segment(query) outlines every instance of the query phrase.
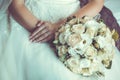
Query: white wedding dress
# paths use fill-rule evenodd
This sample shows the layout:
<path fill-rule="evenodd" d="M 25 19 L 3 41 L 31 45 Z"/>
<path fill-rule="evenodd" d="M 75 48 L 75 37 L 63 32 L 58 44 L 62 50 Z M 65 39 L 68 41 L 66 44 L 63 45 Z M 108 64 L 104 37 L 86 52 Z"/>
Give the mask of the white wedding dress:
<path fill-rule="evenodd" d="M 8 27 L 9 25 L 7 21 L 8 21 L 7 15 L 8 17 L 7 13 L 7 9 L 12 0 L 0 0 L 0 80 L 9 80 L 6 69 L 8 68 L 5 68 L 5 63 L 3 62 L 7 62 L 3 59 L 5 58 L 4 55 L 4 51 L 6 50 L 6 46 L 9 34 L 9 30 Z"/>
<path fill-rule="evenodd" d="M 93 76 L 88 78 L 83 77 L 79 75 L 73 73 L 66 68 L 58 59 L 53 51 L 49 46 L 48 43 L 31 43 L 29 40 L 29 32 L 20 25 L 11 17 L 11 26 L 10 33 L 6 35 L 6 38 L 3 33 L 4 32 L 9 32 L 8 28 L 5 29 L 2 28 L 6 27 L 7 21 L 2 21 L 3 19 L 0 20 L 0 29 L 2 29 L 4 30 L 0 31 L 1 34 L 0 35 L 0 80 L 98 80 L 97 78 Z M 25 3 L 27 7 L 35 16 L 41 20 L 53 22 L 53 23 L 59 21 L 60 19 L 68 17 L 70 15 L 80 8 L 79 7 L 80 3 L 79 0 L 25 0 Z M 105 80 L 116 80 L 120 80 L 120 66 L 119 61 L 120 63 L 120 53 L 119 53 L 116 48 L 116 53 L 113 61 L 112 68 L 111 70 L 106 70 L 105 75 Z M 2 42 L 3 43 L 3 42 L 5 43 L 1 45 Z M 98 79 L 100 80 L 104 80 L 104 79 Z"/>

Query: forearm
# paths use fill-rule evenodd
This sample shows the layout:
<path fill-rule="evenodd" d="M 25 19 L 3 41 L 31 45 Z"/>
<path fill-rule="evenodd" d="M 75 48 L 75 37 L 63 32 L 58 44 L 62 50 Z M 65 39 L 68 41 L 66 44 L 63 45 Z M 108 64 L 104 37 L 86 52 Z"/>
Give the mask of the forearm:
<path fill-rule="evenodd" d="M 33 15 L 32 14 L 25 6 L 24 4 L 16 4 L 13 2 L 10 6 L 10 11 L 14 18 L 24 27 L 29 31 L 31 31 L 35 28 L 36 22 L 37 24 L 38 19 Z"/>
<path fill-rule="evenodd" d="M 89 16 L 93 17 L 97 15 L 101 10 L 104 4 L 104 0 L 90 0 L 89 3 L 77 11 L 74 15 L 78 17 Z"/>

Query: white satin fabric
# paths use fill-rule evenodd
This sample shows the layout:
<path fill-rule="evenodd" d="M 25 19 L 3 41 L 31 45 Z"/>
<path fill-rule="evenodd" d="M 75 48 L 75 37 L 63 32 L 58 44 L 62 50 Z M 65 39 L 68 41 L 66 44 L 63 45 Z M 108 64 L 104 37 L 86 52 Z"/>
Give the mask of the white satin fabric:
<path fill-rule="evenodd" d="M 12 0 L 0 0 L 0 13 L 4 13 L 6 11 Z"/>
<path fill-rule="evenodd" d="M 9 6 L 12 0 L 0 0 L 0 80 L 9 80 L 7 73 L 7 69 L 6 71 L 7 67 L 6 69 L 5 66 L 6 61 L 4 60 L 5 56 L 4 58 L 4 52 L 6 49 L 7 42 L 8 40 L 9 33 L 8 26 L 9 28 L 8 21 L 7 15 L 8 17 L 7 12 L 8 6 Z"/>
<path fill-rule="evenodd" d="M 3 54 L 0 59 L 1 59 L 0 66 L 0 80 L 98 80 L 97 78 L 93 76 L 89 78 L 85 78 L 75 74 L 68 70 L 59 60 L 56 56 L 52 49 L 51 49 L 47 43 L 31 43 L 29 40 L 29 32 L 20 25 L 15 21 L 11 18 L 11 33 L 10 33 L 7 41 L 5 41 L 6 43 L 6 47 L 4 48 L 1 47 L 2 53 Z M 79 0 L 26 0 L 25 5 L 26 3 L 26 6 L 35 16 L 41 20 L 53 22 L 53 23 L 58 21 L 63 18 L 65 18 L 72 14 L 77 10 L 79 9 L 79 4 L 80 4 Z M 116 55 L 113 62 L 113 66 L 111 70 L 107 71 L 106 72 L 106 79 L 104 80 L 119 80 L 120 78 L 119 74 L 118 74 L 120 71 L 119 69 L 120 65 L 118 64 L 120 61 L 120 53 L 116 51 Z M 4 27 L 5 24 L 0 24 L 1 25 Z M 2 38 L 0 38 L 1 41 L 1 39 L 5 40 Z M 100 79 L 103 80 L 105 79 Z"/>

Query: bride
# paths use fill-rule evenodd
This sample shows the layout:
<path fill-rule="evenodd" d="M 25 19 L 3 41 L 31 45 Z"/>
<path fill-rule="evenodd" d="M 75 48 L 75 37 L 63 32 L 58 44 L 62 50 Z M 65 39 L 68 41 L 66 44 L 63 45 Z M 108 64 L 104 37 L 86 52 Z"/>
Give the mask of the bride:
<path fill-rule="evenodd" d="M 69 71 L 58 59 L 53 51 L 50 47 L 48 43 L 45 43 L 48 41 L 52 39 L 54 32 L 58 29 L 58 25 L 59 25 L 63 24 L 66 20 L 67 17 L 71 16 L 82 17 L 86 15 L 93 16 L 94 16 L 99 13 L 103 5 L 103 0 L 90 0 L 90 2 L 84 7 L 80 9 L 79 4 L 80 6 L 80 1 L 78 0 L 13 0 L 11 5 L 10 6 L 10 11 L 14 18 L 10 17 L 10 32 L 7 41 L 4 40 L 6 39 L 0 38 L 0 40 L 4 41 L 5 45 L 6 45 L 4 49 L 0 48 L 2 54 L 3 53 L 4 53 L 0 62 L 0 80 L 97 80 L 96 77 L 85 78 L 79 75 L 77 75 Z M 115 59 L 114 57 L 112 69 L 107 71 L 106 69 L 105 80 L 119 80 L 120 78 L 119 73 L 119 69 L 120 65 L 117 63 L 120 62 L 120 56 L 119 52 L 116 52 Z M 1 22 L 0 27 L 1 25 L 5 26 Z"/>

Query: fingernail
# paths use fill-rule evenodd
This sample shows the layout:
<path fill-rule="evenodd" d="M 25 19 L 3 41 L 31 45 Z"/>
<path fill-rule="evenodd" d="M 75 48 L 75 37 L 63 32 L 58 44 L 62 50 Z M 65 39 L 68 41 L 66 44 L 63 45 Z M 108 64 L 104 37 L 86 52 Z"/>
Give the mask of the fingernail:
<path fill-rule="evenodd" d="M 40 23 L 36 26 L 41 26 L 41 23 Z"/>

